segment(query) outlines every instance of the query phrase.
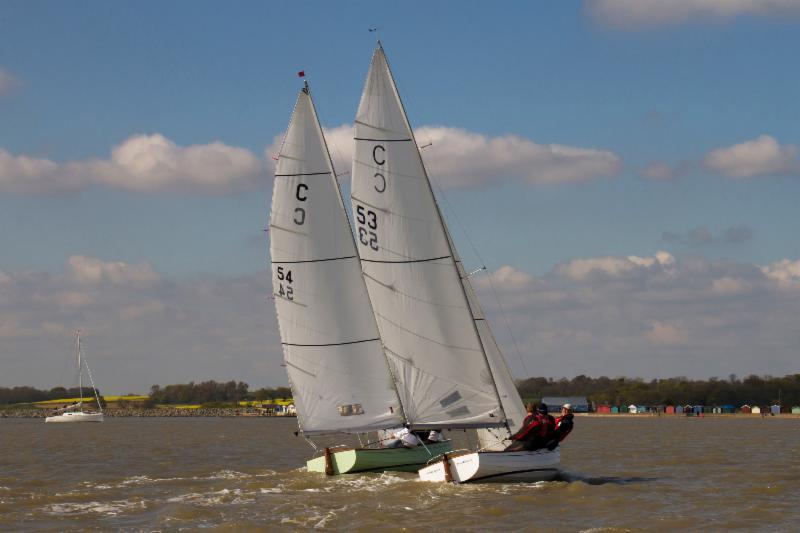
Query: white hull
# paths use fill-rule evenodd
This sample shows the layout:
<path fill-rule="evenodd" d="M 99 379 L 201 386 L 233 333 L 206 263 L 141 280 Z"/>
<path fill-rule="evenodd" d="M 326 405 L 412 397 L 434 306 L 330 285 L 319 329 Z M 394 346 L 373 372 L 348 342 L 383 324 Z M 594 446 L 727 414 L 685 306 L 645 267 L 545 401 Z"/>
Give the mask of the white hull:
<path fill-rule="evenodd" d="M 66 423 L 89 422 L 103 422 L 103 413 L 93 413 L 73 412 L 71 413 L 66 413 L 59 415 L 48 417 L 45 420 L 46 423 Z"/>
<path fill-rule="evenodd" d="M 452 481 L 456 483 L 477 482 L 532 482 L 553 480 L 559 473 L 560 451 L 557 447 L 554 451 L 545 450 L 508 452 L 483 452 L 465 453 L 461 455 L 450 455 L 448 459 Z M 444 462 L 441 460 L 420 470 L 419 474 L 421 481 L 442 482 L 448 481 Z"/>

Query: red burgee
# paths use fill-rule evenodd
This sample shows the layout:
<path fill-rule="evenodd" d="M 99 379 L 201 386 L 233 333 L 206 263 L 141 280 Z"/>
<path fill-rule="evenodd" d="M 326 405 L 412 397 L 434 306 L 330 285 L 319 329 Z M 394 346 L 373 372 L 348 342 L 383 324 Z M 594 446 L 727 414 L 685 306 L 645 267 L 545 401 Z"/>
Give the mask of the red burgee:
<path fill-rule="evenodd" d="M 305 77 L 305 73 L 304 70 L 303 71 L 299 71 L 297 74 L 299 75 L 297 76 L 302 78 Z"/>

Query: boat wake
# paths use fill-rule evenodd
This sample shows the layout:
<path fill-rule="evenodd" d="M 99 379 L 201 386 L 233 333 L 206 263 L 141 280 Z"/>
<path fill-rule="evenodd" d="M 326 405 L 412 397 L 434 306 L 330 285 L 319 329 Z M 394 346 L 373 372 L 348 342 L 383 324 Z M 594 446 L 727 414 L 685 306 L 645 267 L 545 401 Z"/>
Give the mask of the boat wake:
<path fill-rule="evenodd" d="M 554 481 L 561 481 L 570 483 L 575 482 L 582 482 L 591 485 L 603 485 L 607 484 L 626 485 L 638 483 L 644 483 L 656 481 L 660 479 L 656 477 L 641 477 L 637 476 L 629 477 L 603 476 L 591 476 L 579 473 L 571 472 L 562 470 Z"/>

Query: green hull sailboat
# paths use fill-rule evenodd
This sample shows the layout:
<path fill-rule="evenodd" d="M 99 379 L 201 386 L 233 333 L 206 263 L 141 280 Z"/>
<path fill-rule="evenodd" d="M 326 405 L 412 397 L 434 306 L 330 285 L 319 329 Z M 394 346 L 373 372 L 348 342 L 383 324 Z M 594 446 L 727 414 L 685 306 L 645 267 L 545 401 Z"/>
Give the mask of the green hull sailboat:
<path fill-rule="evenodd" d="M 327 450 L 326 454 L 307 461 L 307 471 L 312 472 L 328 473 L 330 475 L 364 472 L 398 471 L 415 472 L 426 465 L 428 461 L 444 453 L 449 453 L 452 449 L 451 440 L 412 448 L 358 448 Z M 329 466 L 326 470 L 326 463 L 329 459 Z"/>

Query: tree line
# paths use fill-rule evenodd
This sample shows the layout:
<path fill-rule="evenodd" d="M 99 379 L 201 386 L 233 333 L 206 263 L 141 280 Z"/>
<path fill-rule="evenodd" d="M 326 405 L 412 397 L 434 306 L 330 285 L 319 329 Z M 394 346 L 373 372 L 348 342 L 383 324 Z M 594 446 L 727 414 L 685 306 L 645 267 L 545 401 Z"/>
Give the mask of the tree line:
<path fill-rule="evenodd" d="M 287 387 L 265 388 L 250 391 L 247 383 L 234 381 L 220 382 L 211 380 L 199 383 L 178 384 L 168 385 L 162 388 L 158 385 L 152 385 L 149 396 L 152 402 L 159 404 L 196 404 L 227 403 L 251 400 L 262 401 L 287 400 L 292 398 L 291 390 Z"/>
<path fill-rule="evenodd" d="M 517 387 L 522 397 L 527 400 L 539 401 L 546 396 L 584 396 L 594 404 L 621 405 L 699 405 L 714 406 L 731 405 L 738 407 L 745 405 L 771 405 L 779 402 L 786 407 L 800 405 L 800 373 L 781 377 L 751 375 L 741 380 L 732 373 L 726 380 L 714 377 L 704 380 L 695 380 L 679 377 L 646 381 L 640 378 L 610 377 L 603 376 L 596 378 L 580 375 L 571 379 L 560 379 L 533 377 L 517 382 Z"/>
<path fill-rule="evenodd" d="M 535 377 L 517 381 L 517 387 L 523 399 L 537 401 L 546 396 L 586 396 L 589 401 L 598 404 L 621 405 L 732 405 L 738 407 L 744 404 L 755 405 L 771 405 L 779 402 L 786 406 L 800 405 L 800 373 L 781 377 L 751 375 L 741 380 L 734 374 L 725 379 L 713 377 L 705 380 L 695 380 L 679 377 L 646 381 L 640 378 L 610 377 L 603 376 L 596 378 L 580 375 L 572 379 Z M 247 383 L 233 381 L 221 382 L 211 381 L 150 387 L 150 402 L 157 404 L 194 404 L 227 403 L 249 400 L 270 401 L 291 399 L 292 393 L 288 387 L 262 388 L 251 391 Z M 0 404 L 33 403 L 47 400 L 79 397 L 79 388 L 58 387 L 42 391 L 33 387 L 22 386 L 10 388 L 0 387 Z M 93 397 L 92 389 L 84 387 L 83 397 Z"/>
<path fill-rule="evenodd" d="M 0 387 L 0 405 L 22 403 L 32 403 L 58 399 L 79 398 L 81 389 L 77 387 L 69 388 L 57 387 L 47 390 L 42 390 L 27 386 L 18 386 L 10 388 Z M 94 391 L 89 387 L 83 387 L 83 398 L 94 398 Z"/>

